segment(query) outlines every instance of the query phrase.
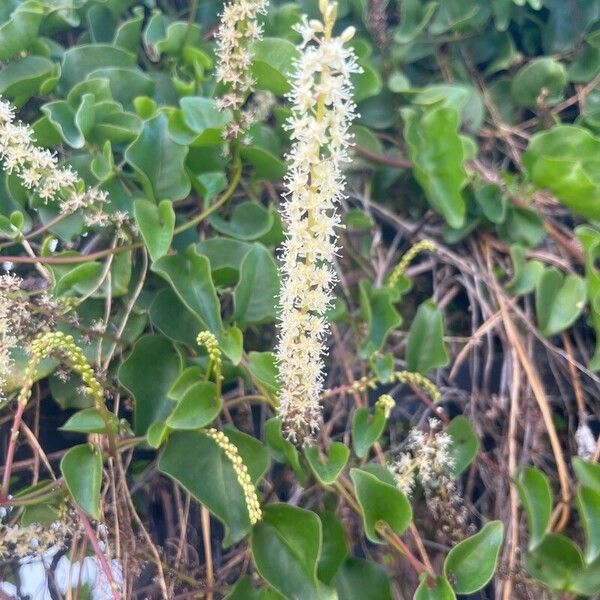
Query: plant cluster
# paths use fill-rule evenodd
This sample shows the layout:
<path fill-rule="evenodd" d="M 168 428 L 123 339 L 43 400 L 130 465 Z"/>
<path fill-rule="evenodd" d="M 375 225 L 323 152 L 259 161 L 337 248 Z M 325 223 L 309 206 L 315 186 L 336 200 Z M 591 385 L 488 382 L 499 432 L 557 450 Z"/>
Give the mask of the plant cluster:
<path fill-rule="evenodd" d="M 232 0 L 222 3 L 114 0 L 0 0 L 0 490 L 0 598 L 195 598 L 239 600 L 449 600 L 472 597 L 507 600 L 599 598 L 600 592 L 600 226 L 600 0 L 317 0 Z"/>

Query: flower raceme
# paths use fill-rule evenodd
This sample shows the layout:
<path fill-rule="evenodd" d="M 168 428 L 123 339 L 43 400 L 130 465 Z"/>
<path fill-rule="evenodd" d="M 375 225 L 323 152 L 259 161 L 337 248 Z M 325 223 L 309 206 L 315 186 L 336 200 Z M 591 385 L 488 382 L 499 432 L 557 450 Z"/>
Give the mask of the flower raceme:
<path fill-rule="evenodd" d="M 296 28 L 302 34 L 301 54 L 296 63 L 289 97 L 292 103 L 292 114 L 287 124 L 293 144 L 287 157 L 288 167 L 283 215 L 287 227 L 286 238 L 282 248 L 280 267 L 282 284 L 279 301 L 279 338 L 277 350 L 281 386 L 279 409 L 286 435 L 296 444 L 306 443 L 317 429 L 320 417 L 320 395 L 322 390 L 324 343 L 328 327 L 323 315 L 331 303 L 335 274 L 331 263 L 337 251 L 335 228 L 339 226 L 338 204 L 344 196 L 345 178 L 342 171 L 342 164 L 348 161 L 348 148 L 352 142 L 349 127 L 356 115 L 352 94 L 351 74 L 360 72 L 353 50 L 345 45 L 353 36 L 354 28 L 348 28 L 340 36 L 334 37 L 332 31 L 336 15 L 336 5 L 323 2 L 319 5 L 324 21 L 305 20 Z"/>
<path fill-rule="evenodd" d="M 251 112 L 243 113 L 242 108 L 246 101 L 248 96 L 254 90 L 254 81 L 250 73 L 250 68 L 253 56 L 251 48 L 252 43 L 262 39 L 262 27 L 258 22 L 259 15 L 265 14 L 268 4 L 267 0 L 234 0 L 224 5 L 220 25 L 216 34 L 218 62 L 217 69 L 217 80 L 227 87 L 228 92 L 216 101 L 220 110 L 233 109 L 236 118 L 225 128 L 224 137 L 228 139 L 236 138 L 245 130 L 252 118 Z"/>

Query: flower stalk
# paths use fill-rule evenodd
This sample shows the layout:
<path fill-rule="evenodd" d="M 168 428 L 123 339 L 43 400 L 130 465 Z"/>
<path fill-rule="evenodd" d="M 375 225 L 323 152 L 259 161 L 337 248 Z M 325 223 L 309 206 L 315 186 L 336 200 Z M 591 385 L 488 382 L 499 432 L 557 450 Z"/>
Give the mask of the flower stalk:
<path fill-rule="evenodd" d="M 351 75 L 360 71 L 353 50 L 344 46 L 354 34 L 354 28 L 348 28 L 338 37 L 332 36 L 338 5 L 324 1 L 319 4 L 323 20 L 305 20 L 296 28 L 304 38 L 292 78 L 293 87 L 289 96 L 292 103 L 292 114 L 287 124 L 293 144 L 287 157 L 288 167 L 283 215 L 287 230 L 282 250 L 280 268 L 282 284 L 279 300 L 279 340 L 277 350 L 281 388 L 279 410 L 285 434 L 294 443 L 301 445 L 308 443 L 318 428 L 324 367 L 325 341 L 328 329 L 324 314 L 330 305 L 335 278 L 332 262 L 338 250 L 335 231 L 339 224 L 338 206 L 344 195 L 345 179 L 341 167 L 348 159 L 347 151 L 352 139 L 348 130 L 356 114 L 352 93 Z"/>

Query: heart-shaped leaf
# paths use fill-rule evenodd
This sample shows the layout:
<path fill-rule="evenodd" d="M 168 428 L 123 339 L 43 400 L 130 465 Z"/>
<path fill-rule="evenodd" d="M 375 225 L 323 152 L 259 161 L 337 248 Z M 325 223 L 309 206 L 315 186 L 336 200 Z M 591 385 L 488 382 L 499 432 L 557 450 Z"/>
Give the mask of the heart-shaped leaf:
<path fill-rule="evenodd" d="M 76 504 L 85 512 L 94 519 L 100 519 L 100 497 L 102 474 L 102 454 L 99 448 L 93 444 L 82 444 L 70 448 L 63 457 L 60 464 L 60 469 L 68 489 Z"/>
<path fill-rule="evenodd" d="M 532 550 L 540 543 L 547 532 L 552 512 L 552 492 L 548 478 L 540 470 L 530 467 L 519 470 L 515 481 L 521 502 L 526 512 L 528 521 L 529 540 L 528 549 Z"/>
<path fill-rule="evenodd" d="M 165 255 L 169 249 L 172 241 L 175 222 L 175 215 L 171 201 L 167 200 L 162 200 L 157 206 L 152 202 L 146 199 L 139 198 L 134 201 L 134 216 L 152 260 L 155 261 Z"/>
<path fill-rule="evenodd" d="M 211 422 L 217 417 L 221 410 L 222 404 L 221 398 L 217 396 L 217 392 L 215 384 L 211 382 L 201 381 L 189 386 L 182 395 L 179 401 L 167 419 L 166 424 L 171 428 L 177 430 L 191 430 L 203 427 Z"/>
<path fill-rule="evenodd" d="M 499 521 L 493 521 L 488 523 L 476 534 L 464 540 L 449 551 L 444 563 L 444 574 L 448 580 L 452 582 L 452 587 L 457 594 L 471 594 L 483 588 L 491 579 L 495 571 L 498 557 L 503 539 L 503 524 Z"/>
<path fill-rule="evenodd" d="M 372 473 L 365 470 L 354 468 L 350 473 L 355 489 L 356 497 L 362 513 L 365 532 L 369 540 L 375 543 L 382 543 L 376 528 L 383 522 L 387 523 L 392 530 L 400 536 L 409 525 L 412 519 L 412 508 L 406 496 L 396 487 L 382 480 Z"/>
<path fill-rule="evenodd" d="M 352 441 L 354 451 L 357 457 L 364 458 L 373 444 L 379 439 L 385 427 L 386 420 L 384 410 L 376 406 L 371 416 L 368 408 L 364 407 L 355 410 L 352 422 Z"/>
<path fill-rule="evenodd" d="M 319 481 L 325 485 L 330 485 L 335 482 L 344 468 L 349 458 L 350 452 L 346 445 L 340 442 L 333 442 L 328 449 L 328 456 L 322 461 L 318 446 L 313 446 L 305 448 L 304 453 L 313 472 Z"/>

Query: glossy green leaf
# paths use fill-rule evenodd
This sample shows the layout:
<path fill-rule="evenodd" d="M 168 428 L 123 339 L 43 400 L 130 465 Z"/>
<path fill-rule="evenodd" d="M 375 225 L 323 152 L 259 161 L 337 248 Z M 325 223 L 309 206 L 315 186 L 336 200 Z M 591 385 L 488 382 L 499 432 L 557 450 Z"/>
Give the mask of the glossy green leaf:
<path fill-rule="evenodd" d="M 447 365 L 449 360 L 444 340 L 443 316 L 441 312 L 432 300 L 421 303 L 409 331 L 406 352 L 407 369 L 425 374 L 435 368 Z"/>
<path fill-rule="evenodd" d="M 125 159 L 134 169 L 147 196 L 155 201 L 167 198 L 174 200 L 179 200 L 186 197 L 189 193 L 191 186 L 184 164 L 188 148 L 175 142 L 170 138 L 168 130 L 168 119 L 164 114 L 160 113 L 144 122 L 142 130 L 138 136 L 127 148 L 125 152 Z"/>
<path fill-rule="evenodd" d="M 465 215 L 465 201 L 461 193 L 467 182 L 467 176 L 464 165 L 465 156 L 462 142 L 458 134 L 459 114 L 455 108 L 432 108 L 420 114 L 415 109 L 403 109 L 402 114 L 405 124 L 404 134 L 413 166 L 413 174 L 425 192 L 428 199 L 432 205 L 445 219 L 451 227 L 458 228 L 463 224 Z"/>
<path fill-rule="evenodd" d="M 451 583 L 454 590 L 457 594 L 471 594 L 483 588 L 490 580 L 495 572 L 498 558 L 503 539 L 503 524 L 499 521 L 493 521 L 488 523 L 477 533 L 461 542 L 451 549 L 444 562 L 444 574 Z"/>
<path fill-rule="evenodd" d="M 101 412 L 98 408 L 90 407 L 77 412 L 70 417 L 60 429 L 63 431 L 85 433 L 106 433 L 106 424 Z M 118 418 L 112 413 L 108 413 L 109 419 L 109 427 L 114 434 L 117 430 L 118 426 Z"/>
<path fill-rule="evenodd" d="M 587 295 L 591 308 L 591 313 L 590 318 L 596 334 L 596 348 L 593 356 L 590 361 L 589 368 L 595 371 L 600 369 L 600 272 L 597 267 L 597 260 L 600 255 L 600 231 L 590 226 L 581 226 L 576 229 L 577 236 L 584 250 L 585 260 L 585 271 L 587 286 Z"/>
<path fill-rule="evenodd" d="M 322 547 L 319 560 L 317 572 L 319 580 L 324 582 L 325 584 L 330 585 L 333 578 L 348 555 L 348 545 L 346 539 L 346 533 L 343 525 L 333 512 L 326 512 L 319 515 L 322 525 L 323 536 Z"/>
<path fill-rule="evenodd" d="M 600 464 L 574 456 L 572 463 L 577 478 L 581 485 L 589 488 L 599 494 L 600 494 Z"/>
<path fill-rule="evenodd" d="M 335 482 L 346 465 L 350 455 L 350 450 L 341 442 L 332 442 L 327 451 L 327 457 L 321 457 L 318 446 L 311 446 L 304 449 L 304 454 L 316 478 L 324 485 L 331 485 Z"/>
<path fill-rule="evenodd" d="M 11 100 L 22 103 L 38 92 L 47 82 L 56 78 L 58 67 L 55 63 L 43 57 L 30 55 L 9 63 L 1 68 L 0 75 L 0 94 Z"/>
<path fill-rule="evenodd" d="M 389 334 L 401 325 L 402 319 L 394 306 L 394 291 L 387 288 L 374 289 L 370 281 L 362 280 L 359 284 L 359 295 L 362 317 L 366 322 L 368 330 L 368 335 L 361 345 L 359 352 L 360 358 L 366 358 L 381 350 Z"/>
<path fill-rule="evenodd" d="M 392 600 L 389 579 L 385 570 L 374 562 L 350 557 L 342 565 L 333 582 L 336 588 L 339 600 L 363 600 L 370 598 L 381 600 Z"/>
<path fill-rule="evenodd" d="M 16 5 L 15 9 L 5 21 L 0 26 L 0 60 L 5 61 L 9 58 L 29 48 L 36 39 L 41 21 L 44 13 L 43 6 L 37 2 L 25 1 Z"/>
<path fill-rule="evenodd" d="M 591 563 L 600 557 L 600 493 L 585 487 L 581 487 L 577 494 L 577 506 L 586 535 L 586 544 L 584 556 L 586 563 Z"/>
<path fill-rule="evenodd" d="M 217 145 L 222 143 L 222 131 L 225 125 L 231 120 L 232 116 L 229 111 L 219 111 L 213 99 L 194 96 L 188 96 L 180 99 L 182 121 L 192 134 L 190 141 L 194 146 L 213 145 Z"/>
<path fill-rule="evenodd" d="M 243 241 L 251 241 L 256 240 L 267 233 L 273 225 L 273 221 L 274 217 L 272 212 L 255 202 L 248 201 L 236 205 L 229 219 L 225 219 L 215 214 L 211 215 L 209 220 L 213 228 L 222 233 Z"/>
<path fill-rule="evenodd" d="M 234 301 L 234 310 L 232 319 L 243 326 L 271 321 L 275 320 L 277 299 L 279 292 L 279 277 L 276 263 L 270 251 L 261 244 L 255 243 L 251 248 L 243 260 L 240 267 L 240 278 L 233 295 Z"/>
<path fill-rule="evenodd" d="M 277 393 L 279 389 L 278 373 L 275 355 L 271 352 L 256 352 L 252 351 L 249 354 L 248 368 L 250 372 L 258 381 L 262 385 L 268 390 L 272 392 Z"/>
<path fill-rule="evenodd" d="M 85 45 L 74 46 L 68 49 L 63 55 L 62 66 L 61 86 L 66 90 L 70 89 L 77 83 L 85 79 L 89 74 L 97 69 L 105 67 L 132 67 L 135 63 L 135 55 L 120 48 L 107 44 L 83 44 Z"/>
<path fill-rule="evenodd" d="M 510 294 L 521 295 L 532 293 L 545 270 L 543 263 L 537 260 L 525 261 L 525 249 L 521 246 L 516 244 L 511 246 L 510 252 L 513 263 L 513 278 L 504 286 Z"/>
<path fill-rule="evenodd" d="M 352 424 L 352 442 L 354 451 L 357 457 L 364 458 L 372 446 L 380 437 L 385 427 L 386 421 L 385 414 L 382 409 L 375 407 L 371 416 L 368 408 L 363 407 L 355 410 L 353 415 Z"/>
<path fill-rule="evenodd" d="M 146 335 L 138 339 L 131 353 L 121 366 L 118 372 L 119 383 L 130 392 L 134 399 L 134 430 L 138 435 L 144 434 L 152 423 L 158 420 L 163 420 L 170 412 L 173 407 L 172 401 L 168 398 L 167 394 L 171 386 L 181 371 L 181 358 L 168 340 L 162 337 L 153 335 Z"/>
<path fill-rule="evenodd" d="M 384 522 L 397 534 L 401 535 L 409 525 L 412 519 L 412 511 L 410 503 L 404 494 L 395 486 L 383 481 L 373 474 L 361 469 L 353 468 L 350 473 L 355 489 L 356 497 L 361 510 L 366 535 L 371 542 L 378 543 L 382 542 L 377 532 L 378 527 Z"/>
<path fill-rule="evenodd" d="M 210 263 L 206 257 L 198 254 L 194 247 L 190 245 L 185 256 L 179 255 L 172 255 L 164 256 L 152 264 L 152 270 L 162 276 L 171 286 L 181 301 L 194 315 L 202 326 L 219 337 L 223 334 L 223 326 L 220 311 L 220 304 L 211 277 Z"/>
<path fill-rule="evenodd" d="M 281 426 L 281 419 L 275 417 L 268 420 L 265 424 L 265 441 L 275 460 L 290 465 L 303 486 L 308 478 L 307 477 L 301 464 L 297 448 L 288 440 L 283 437 Z"/>
<path fill-rule="evenodd" d="M 456 477 L 463 473 L 473 461 L 476 456 L 480 446 L 479 440 L 468 418 L 460 414 L 452 420 L 446 428 L 447 435 L 450 435 L 451 441 L 449 448 L 449 452 L 453 459 L 453 471 Z"/>
<path fill-rule="evenodd" d="M 571 326 L 581 313 L 584 307 L 587 293 L 585 281 L 579 276 L 572 274 L 564 277 L 560 271 L 554 268 L 545 270 L 538 282 L 536 288 L 536 311 L 539 328 L 543 334 L 549 336 L 557 334 Z"/>
<path fill-rule="evenodd" d="M 554 194 L 561 203 L 574 212 L 590 219 L 600 219 L 600 140 L 585 129 L 574 125 L 558 125 L 549 130 L 535 134 L 531 139 L 527 150 L 523 157 L 523 163 L 530 178 L 536 186 L 547 189 Z"/>
<path fill-rule="evenodd" d="M 173 410 L 166 420 L 166 424 L 171 428 L 177 430 L 184 430 L 197 429 L 209 424 L 217 417 L 221 410 L 222 406 L 221 398 L 217 396 L 217 391 L 214 383 L 205 381 L 201 381 L 195 383 L 187 388 L 184 392 Z"/>
<path fill-rule="evenodd" d="M 225 548 L 241 540 L 250 531 L 250 523 L 244 495 L 231 462 L 213 439 L 199 431 L 176 431 L 170 435 L 158 463 L 159 470 L 173 478 L 199 502 L 205 505 L 225 525 L 225 537 L 223 543 Z M 267 466 L 267 458 L 262 443 L 240 432 L 235 437 L 227 431 L 230 442 L 235 443 L 255 485 Z M 245 449 L 240 448 L 239 438 L 244 435 Z"/>
<path fill-rule="evenodd" d="M 528 549 L 533 550 L 542 540 L 548 531 L 552 510 L 552 492 L 548 478 L 540 471 L 532 467 L 527 467 L 519 470 L 515 480 L 521 502 L 527 514 L 529 540 Z"/>
<path fill-rule="evenodd" d="M 294 61 L 298 56 L 298 50 L 292 43 L 284 39 L 267 37 L 255 43 L 253 48 L 254 52 L 254 58 L 252 66 L 252 74 L 256 81 L 256 88 L 267 90 L 279 95 L 287 93 L 291 89 L 288 76 L 293 70 Z"/>
<path fill-rule="evenodd" d="M 102 474 L 102 453 L 96 445 L 90 444 L 81 444 L 70 448 L 61 459 L 60 468 L 69 492 L 77 505 L 86 513 L 94 519 L 100 519 L 100 498 Z"/>
<path fill-rule="evenodd" d="M 148 250 L 153 261 L 157 260 L 166 254 L 170 247 L 173 236 L 173 232 L 175 223 L 175 213 L 173 209 L 172 202 L 168 200 L 163 200 L 157 205 L 146 199 L 139 198 L 134 201 L 134 214 L 136 221 Z"/>
<path fill-rule="evenodd" d="M 265 508 L 262 522 L 255 527 L 252 533 L 252 553 L 255 565 L 261 576 L 278 591 L 290 600 L 320 600 L 316 574 L 317 564 L 321 548 L 321 524 L 316 514 L 297 507 L 285 504 L 271 504 Z"/>
<path fill-rule="evenodd" d="M 456 600 L 456 596 L 449 582 L 445 577 L 439 576 L 432 580 L 429 579 L 425 573 L 420 578 L 420 583 L 412 600 Z"/>
<path fill-rule="evenodd" d="M 198 332 L 202 327 L 194 314 L 190 312 L 175 293 L 171 287 L 159 290 L 149 308 L 149 315 L 152 325 L 157 328 L 160 332 L 173 341 L 183 343 L 192 347 L 196 347 L 196 339 Z"/>
<path fill-rule="evenodd" d="M 576 574 L 583 569 L 584 563 L 580 552 L 573 542 L 561 534 L 551 533 L 546 535 L 536 549 L 526 554 L 524 563 L 526 571 L 529 575 L 553 589 L 569 591 Z"/>
<path fill-rule="evenodd" d="M 524 107 L 535 107 L 539 99 L 543 99 L 544 103 L 554 104 L 560 101 L 567 82 L 567 71 L 561 63 L 550 57 L 541 57 L 528 62 L 512 79 L 511 90 L 513 98 L 518 105 Z"/>

